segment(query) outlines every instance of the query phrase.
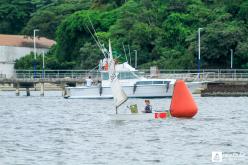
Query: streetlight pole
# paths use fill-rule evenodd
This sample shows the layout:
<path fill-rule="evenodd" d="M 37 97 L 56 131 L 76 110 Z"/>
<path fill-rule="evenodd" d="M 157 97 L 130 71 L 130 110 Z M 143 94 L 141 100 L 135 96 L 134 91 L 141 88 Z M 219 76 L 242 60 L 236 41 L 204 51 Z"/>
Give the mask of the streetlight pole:
<path fill-rule="evenodd" d="M 203 28 L 198 28 L 198 79 L 200 79 L 200 68 L 201 62 L 200 64 L 201 56 L 201 51 L 200 46 L 201 48 L 201 41 L 200 43 L 201 39 L 201 34 L 200 33 Z"/>
<path fill-rule="evenodd" d="M 36 77 L 36 32 L 40 31 L 38 29 L 34 29 L 33 33 L 34 37 L 33 35 L 34 39 L 33 40 L 34 42 L 34 80 Z"/>
<path fill-rule="evenodd" d="M 44 50 L 42 56 L 43 54 L 42 58 L 43 56 L 42 60 L 43 58 L 42 69 L 42 77 L 44 80 L 44 75 L 45 71 L 44 73 L 45 65 L 44 58 L 45 54 Z"/>
<path fill-rule="evenodd" d="M 231 69 L 233 69 L 233 49 L 230 49 L 231 53 Z"/>
<path fill-rule="evenodd" d="M 135 54 L 135 67 L 137 70 L 137 50 L 134 50 Z"/>

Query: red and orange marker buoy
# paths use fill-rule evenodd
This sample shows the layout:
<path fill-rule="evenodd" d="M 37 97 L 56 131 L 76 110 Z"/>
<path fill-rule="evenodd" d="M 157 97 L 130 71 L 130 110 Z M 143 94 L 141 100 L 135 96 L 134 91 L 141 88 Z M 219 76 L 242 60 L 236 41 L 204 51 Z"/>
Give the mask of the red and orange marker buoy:
<path fill-rule="evenodd" d="M 188 88 L 183 80 L 177 80 L 174 86 L 174 89 L 171 102 L 170 109 L 171 116 L 181 118 L 191 118 L 197 114 L 198 110 L 197 106 Z"/>

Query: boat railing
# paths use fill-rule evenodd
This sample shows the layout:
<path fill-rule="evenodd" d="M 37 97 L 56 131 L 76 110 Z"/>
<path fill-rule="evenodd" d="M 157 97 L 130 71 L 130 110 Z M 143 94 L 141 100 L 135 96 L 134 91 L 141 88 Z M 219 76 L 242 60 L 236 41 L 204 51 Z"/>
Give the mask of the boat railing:
<path fill-rule="evenodd" d="M 6 74 L 4 74 L 0 73 L 0 79 L 5 79 L 6 78 Z"/>

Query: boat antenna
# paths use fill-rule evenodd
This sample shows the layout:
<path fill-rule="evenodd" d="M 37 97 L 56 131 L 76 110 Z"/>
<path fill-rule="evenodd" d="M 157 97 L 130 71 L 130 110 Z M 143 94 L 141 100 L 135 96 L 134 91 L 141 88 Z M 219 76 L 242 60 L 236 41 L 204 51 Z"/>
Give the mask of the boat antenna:
<path fill-rule="evenodd" d="M 89 16 L 88 17 L 89 21 L 93 30 L 95 35 L 96 35 L 96 40 L 97 38 L 98 43 L 100 43 L 100 45 L 103 49 L 104 48 L 101 43 L 97 35 L 97 33 L 91 20 Z"/>
<path fill-rule="evenodd" d="M 105 58 L 107 58 L 106 55 L 107 54 L 109 54 L 105 51 L 103 50 L 105 50 L 98 37 L 95 29 L 89 16 L 88 17 L 89 21 L 93 30 L 93 32 L 92 32 L 88 26 L 87 24 L 86 27 L 89 32 L 93 38 L 99 48 L 103 54 Z M 94 34 L 92 33 L 94 32 Z"/>
<path fill-rule="evenodd" d="M 124 52 L 126 59 L 126 60 L 128 64 L 128 59 L 126 53 L 125 46 L 123 42 L 122 43 Z"/>
<path fill-rule="evenodd" d="M 103 54 L 106 59 L 106 57 L 105 52 L 103 50 L 100 44 L 97 40 L 94 35 L 91 31 L 87 25 L 86 26 L 86 27 L 89 32 L 96 43 L 99 48 Z"/>

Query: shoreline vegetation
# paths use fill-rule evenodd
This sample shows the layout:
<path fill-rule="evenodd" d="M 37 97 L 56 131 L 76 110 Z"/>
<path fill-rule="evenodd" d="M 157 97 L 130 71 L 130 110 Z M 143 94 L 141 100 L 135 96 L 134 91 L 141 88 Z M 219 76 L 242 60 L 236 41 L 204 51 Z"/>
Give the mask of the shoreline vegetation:
<path fill-rule="evenodd" d="M 201 31 L 201 68 L 230 68 L 230 50 L 232 49 L 234 53 L 234 59 L 233 64 L 234 68 L 244 69 L 248 67 L 248 2 L 244 0 L 169 0 L 167 1 L 159 0 L 70 0 L 5 0 L 0 2 L 0 14 L 2 18 L 0 21 L 0 33 L 7 34 L 20 34 L 32 36 L 34 28 L 40 30 L 37 35 L 55 40 L 57 44 L 51 48 L 45 58 L 47 69 L 88 69 L 95 68 L 103 57 L 86 27 L 91 27 L 89 17 L 96 30 L 96 34 L 106 47 L 109 38 L 111 39 L 114 56 L 122 63 L 127 57 L 130 62 L 130 55 L 132 59 L 131 65 L 134 65 L 135 50 L 138 52 L 138 68 L 148 68 L 151 66 L 157 66 L 161 69 L 197 69 L 198 47 L 198 28 L 203 28 Z M 33 69 L 33 53 L 16 61 L 15 69 Z M 37 61 L 37 69 L 41 69 L 42 65 L 42 59 L 39 55 Z"/>

